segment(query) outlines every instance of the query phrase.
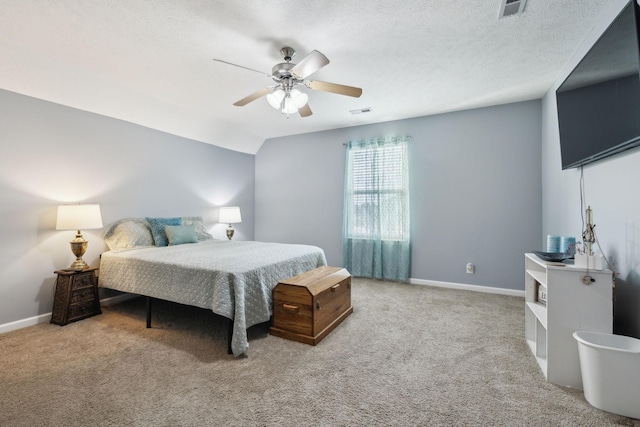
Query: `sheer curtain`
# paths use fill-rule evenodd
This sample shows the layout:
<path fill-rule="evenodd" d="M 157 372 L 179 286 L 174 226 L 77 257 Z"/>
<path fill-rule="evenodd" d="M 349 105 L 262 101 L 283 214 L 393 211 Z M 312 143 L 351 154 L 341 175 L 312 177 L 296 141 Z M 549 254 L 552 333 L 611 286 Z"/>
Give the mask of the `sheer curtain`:
<path fill-rule="evenodd" d="M 373 139 L 362 141 L 353 141 L 347 144 L 343 228 L 343 259 L 345 266 L 353 276 L 374 278 L 399 281 L 408 281 L 410 266 L 410 225 L 409 206 L 408 137 L 394 138 Z"/>

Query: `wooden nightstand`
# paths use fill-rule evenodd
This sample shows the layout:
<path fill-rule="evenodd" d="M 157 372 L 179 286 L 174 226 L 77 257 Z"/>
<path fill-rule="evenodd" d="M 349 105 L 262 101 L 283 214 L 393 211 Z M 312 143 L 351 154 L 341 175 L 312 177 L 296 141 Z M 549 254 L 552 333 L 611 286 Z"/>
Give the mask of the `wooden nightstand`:
<path fill-rule="evenodd" d="M 81 271 L 65 270 L 54 271 L 59 276 L 57 277 L 51 323 L 63 325 L 95 315 L 101 314 L 101 310 L 99 302 L 96 273 L 97 268 L 89 268 Z"/>

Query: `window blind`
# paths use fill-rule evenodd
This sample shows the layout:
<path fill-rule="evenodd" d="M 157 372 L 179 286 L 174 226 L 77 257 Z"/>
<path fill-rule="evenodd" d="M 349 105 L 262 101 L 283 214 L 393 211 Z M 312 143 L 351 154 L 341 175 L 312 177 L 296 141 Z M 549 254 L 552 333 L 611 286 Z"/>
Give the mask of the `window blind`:
<path fill-rule="evenodd" d="M 392 144 L 378 145 L 374 144 L 360 147 L 353 147 L 350 152 L 348 162 L 348 195 L 347 200 L 350 205 L 347 233 L 350 238 L 380 238 L 386 240 L 404 240 L 408 238 L 408 186 L 406 148 L 406 144 Z"/>

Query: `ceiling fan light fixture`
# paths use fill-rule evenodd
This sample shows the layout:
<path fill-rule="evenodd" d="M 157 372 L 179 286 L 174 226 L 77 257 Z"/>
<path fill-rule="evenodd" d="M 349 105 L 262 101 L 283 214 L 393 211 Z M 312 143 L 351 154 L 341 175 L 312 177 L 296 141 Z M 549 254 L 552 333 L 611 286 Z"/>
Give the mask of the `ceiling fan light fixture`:
<path fill-rule="evenodd" d="M 295 104 L 294 101 L 290 95 L 289 95 L 284 98 L 284 101 L 282 109 L 282 113 L 287 115 L 294 114 L 298 112 L 298 108 Z"/>
<path fill-rule="evenodd" d="M 259 73 L 271 78 L 275 83 L 275 85 L 265 87 L 235 102 L 234 106 L 242 107 L 264 96 L 272 107 L 288 117 L 292 114 L 298 113 L 302 117 L 310 117 L 313 113 L 308 104 L 309 95 L 296 87 L 305 87 L 310 90 L 328 92 L 358 98 L 362 95 L 362 88 L 326 82 L 305 80 L 311 75 L 329 63 L 328 58 L 317 50 L 312 51 L 296 64 L 291 62 L 296 50 L 290 47 L 284 47 L 279 51 L 284 57 L 284 62 L 275 65 L 269 74 L 248 67 L 213 58 L 215 61 Z M 527 0 L 501 0 L 512 2 L 516 1 L 523 2 Z"/>
<path fill-rule="evenodd" d="M 268 102 L 272 107 L 276 109 L 280 109 L 282 105 L 282 102 L 285 97 L 285 92 L 281 89 L 277 88 L 266 96 L 266 98 Z"/>
<path fill-rule="evenodd" d="M 291 97 L 296 108 L 301 108 L 308 103 L 308 96 L 307 94 L 296 89 L 291 90 Z"/>

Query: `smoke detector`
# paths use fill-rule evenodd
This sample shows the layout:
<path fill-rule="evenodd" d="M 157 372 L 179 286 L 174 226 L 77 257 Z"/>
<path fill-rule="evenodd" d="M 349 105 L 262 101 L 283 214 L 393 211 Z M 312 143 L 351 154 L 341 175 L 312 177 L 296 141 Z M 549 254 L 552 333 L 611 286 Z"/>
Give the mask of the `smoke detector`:
<path fill-rule="evenodd" d="M 521 14 L 524 10 L 526 0 L 502 0 L 499 14 L 499 18 Z"/>

